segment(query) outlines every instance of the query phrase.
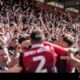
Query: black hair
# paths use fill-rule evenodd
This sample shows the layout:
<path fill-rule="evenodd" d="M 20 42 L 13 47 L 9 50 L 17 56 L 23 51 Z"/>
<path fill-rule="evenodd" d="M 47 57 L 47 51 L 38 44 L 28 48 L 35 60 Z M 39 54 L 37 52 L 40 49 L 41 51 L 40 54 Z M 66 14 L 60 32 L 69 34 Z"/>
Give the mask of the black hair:
<path fill-rule="evenodd" d="M 76 51 L 75 55 L 79 54 L 80 56 L 80 51 Z"/>
<path fill-rule="evenodd" d="M 29 40 L 29 39 L 28 35 L 27 37 L 20 37 L 18 41 L 20 44 L 24 41 Z"/>
<path fill-rule="evenodd" d="M 42 33 L 40 30 L 34 30 L 31 34 L 30 36 L 31 40 L 42 40 L 42 36 L 43 38 Z"/>
<path fill-rule="evenodd" d="M 0 50 L 4 49 L 3 48 L 0 44 Z"/>

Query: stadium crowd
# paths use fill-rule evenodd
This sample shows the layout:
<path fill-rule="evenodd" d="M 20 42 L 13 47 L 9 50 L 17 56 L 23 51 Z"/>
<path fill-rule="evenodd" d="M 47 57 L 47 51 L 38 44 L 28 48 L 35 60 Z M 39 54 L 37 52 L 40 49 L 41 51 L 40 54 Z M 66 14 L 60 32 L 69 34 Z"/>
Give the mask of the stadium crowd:
<path fill-rule="evenodd" d="M 30 3 L 26 2 L 27 3 L 24 3 L 19 0 L 19 1 L 14 0 L 10 0 L 4 1 L 6 0 L 0 0 L 0 56 L 5 55 L 4 52 L 4 50 L 7 54 L 7 58 L 6 56 L 2 57 L 0 57 L 0 69 L 1 71 L 8 70 L 10 67 L 14 66 L 14 70 L 14 71 L 16 70 L 17 72 L 16 65 L 15 67 L 14 65 L 18 62 L 19 61 L 15 59 L 18 59 L 21 52 L 27 50 L 29 44 L 29 40 L 30 34 L 31 34 L 33 30 L 38 29 L 42 30 L 45 36 L 45 41 L 47 41 L 58 45 L 64 47 L 64 45 L 61 45 L 57 43 L 57 40 L 64 34 L 66 34 L 73 37 L 74 39 L 74 44 L 70 47 L 74 48 L 78 48 L 76 49 L 80 50 L 80 15 L 76 15 L 76 17 L 72 17 L 68 12 L 60 13 L 55 10 L 51 9 L 49 11 L 49 9 L 41 11 L 38 7 L 34 6 Z M 8 61 L 7 59 L 8 57 Z M 11 61 L 11 65 L 10 63 Z"/>

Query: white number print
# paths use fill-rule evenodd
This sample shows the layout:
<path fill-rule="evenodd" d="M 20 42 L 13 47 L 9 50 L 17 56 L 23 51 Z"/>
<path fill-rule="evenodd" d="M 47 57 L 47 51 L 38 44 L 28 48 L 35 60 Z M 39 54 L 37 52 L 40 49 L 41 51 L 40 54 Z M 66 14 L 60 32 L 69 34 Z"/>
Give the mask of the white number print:
<path fill-rule="evenodd" d="M 33 57 L 33 61 L 39 61 L 40 59 L 40 62 L 35 72 L 38 73 L 46 73 L 47 71 L 47 69 L 42 69 L 45 64 L 46 60 L 44 56 L 36 56 L 38 57 Z"/>

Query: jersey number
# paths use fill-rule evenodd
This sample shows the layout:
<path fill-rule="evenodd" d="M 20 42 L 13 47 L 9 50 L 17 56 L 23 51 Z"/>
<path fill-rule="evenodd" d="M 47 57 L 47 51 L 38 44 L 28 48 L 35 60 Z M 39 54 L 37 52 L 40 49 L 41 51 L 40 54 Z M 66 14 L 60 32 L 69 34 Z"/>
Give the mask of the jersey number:
<path fill-rule="evenodd" d="M 40 62 L 35 72 L 37 73 L 37 72 L 41 73 L 39 72 L 43 73 L 47 72 L 47 69 L 43 69 L 43 68 L 45 64 L 46 60 L 44 56 L 36 56 L 38 57 L 33 57 L 33 61 L 40 61 Z"/>

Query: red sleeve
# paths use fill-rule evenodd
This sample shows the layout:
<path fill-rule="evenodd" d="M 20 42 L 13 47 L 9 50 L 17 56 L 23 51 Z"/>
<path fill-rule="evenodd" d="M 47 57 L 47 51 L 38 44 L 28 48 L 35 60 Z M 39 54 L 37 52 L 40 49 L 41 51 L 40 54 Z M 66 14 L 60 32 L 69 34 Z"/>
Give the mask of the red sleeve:
<path fill-rule="evenodd" d="M 63 48 L 59 46 L 55 45 L 53 45 L 53 47 L 56 53 L 61 56 L 66 56 L 67 55 L 67 51 Z"/>
<path fill-rule="evenodd" d="M 55 44 L 53 44 L 49 42 L 44 42 L 44 44 L 49 46 L 53 47 L 53 48 L 58 55 L 61 56 L 66 56 L 67 55 L 67 51 L 63 48 Z"/>

